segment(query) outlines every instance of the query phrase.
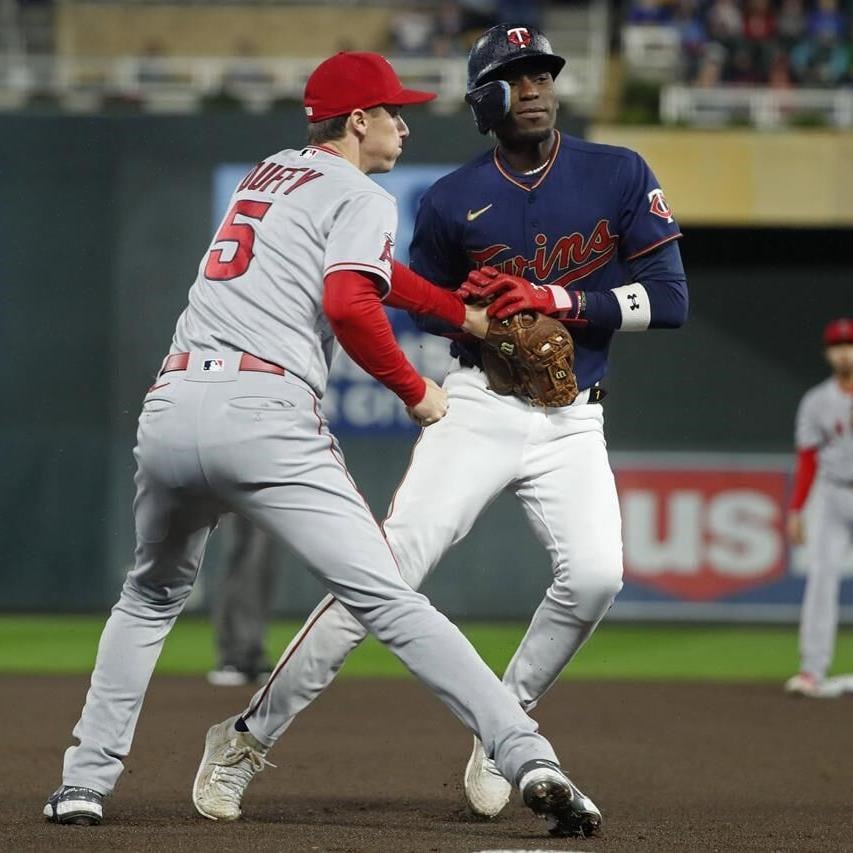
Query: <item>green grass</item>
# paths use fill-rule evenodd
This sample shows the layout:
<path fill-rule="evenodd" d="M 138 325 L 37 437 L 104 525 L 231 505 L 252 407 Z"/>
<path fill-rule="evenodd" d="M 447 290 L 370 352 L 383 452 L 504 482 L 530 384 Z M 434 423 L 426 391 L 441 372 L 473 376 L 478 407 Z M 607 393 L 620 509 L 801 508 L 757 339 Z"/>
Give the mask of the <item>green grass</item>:
<path fill-rule="evenodd" d="M 628 625 L 613 623 L 602 626 L 568 669 L 570 678 L 646 679 L 779 680 L 789 676 L 797 666 L 797 635 L 794 627 L 758 627 Z M 86 674 L 91 670 L 104 617 L 98 616 L 15 616 L 0 616 L 0 673 L 63 674 Z M 180 619 L 168 639 L 157 669 L 162 674 L 200 674 L 213 664 L 212 632 L 208 620 L 190 616 Z M 489 664 L 500 673 L 504 669 L 525 629 L 521 624 L 470 623 L 461 627 Z M 342 673 L 347 676 L 397 677 L 407 675 L 401 664 L 372 637 L 352 654 Z M 848 628 L 839 633 L 834 672 L 853 672 L 853 630 Z M 279 621 L 270 626 L 268 644 L 273 660 L 298 629 L 301 623 Z"/>

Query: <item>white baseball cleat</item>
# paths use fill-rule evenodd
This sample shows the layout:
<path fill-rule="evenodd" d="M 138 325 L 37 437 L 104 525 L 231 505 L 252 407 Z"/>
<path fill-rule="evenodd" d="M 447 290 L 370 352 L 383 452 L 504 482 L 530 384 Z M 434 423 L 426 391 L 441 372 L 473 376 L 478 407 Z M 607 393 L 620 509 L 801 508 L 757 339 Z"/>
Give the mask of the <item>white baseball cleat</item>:
<path fill-rule="evenodd" d="M 224 687 L 236 687 L 254 684 L 261 684 L 267 681 L 273 668 L 265 663 L 258 668 L 250 668 L 242 669 L 236 666 L 228 664 L 208 672 L 206 678 L 208 683 L 213 686 Z"/>
<path fill-rule="evenodd" d="M 518 786 L 525 803 L 536 814 L 549 820 L 549 834 L 561 837 L 587 837 L 597 834 L 601 827 L 602 819 L 601 813 L 589 797 L 583 794 L 552 761 L 536 760 L 524 764 L 518 773 Z"/>
<path fill-rule="evenodd" d="M 473 749 L 465 769 L 464 778 L 464 794 L 470 810 L 476 815 L 489 818 L 497 816 L 508 803 L 513 788 L 498 770 L 493 760 L 487 757 L 481 742 L 475 736 Z"/>
<path fill-rule="evenodd" d="M 821 680 L 811 673 L 803 671 L 795 675 L 787 680 L 784 686 L 785 693 L 814 698 L 820 697 L 822 684 Z"/>
<path fill-rule="evenodd" d="M 853 676 L 839 676 L 832 678 L 821 679 L 809 672 L 800 672 L 785 683 L 785 691 L 791 695 L 825 699 L 838 698 L 847 692 L 853 692 Z"/>
<path fill-rule="evenodd" d="M 268 749 L 260 744 L 250 733 L 237 731 L 233 726 L 239 717 L 235 716 L 213 726 L 207 732 L 204 752 L 193 785 L 193 803 L 200 814 L 212 820 L 230 821 L 238 819 L 241 814 L 241 801 L 247 786 L 254 776 L 268 766 L 275 767 L 265 757 Z"/>

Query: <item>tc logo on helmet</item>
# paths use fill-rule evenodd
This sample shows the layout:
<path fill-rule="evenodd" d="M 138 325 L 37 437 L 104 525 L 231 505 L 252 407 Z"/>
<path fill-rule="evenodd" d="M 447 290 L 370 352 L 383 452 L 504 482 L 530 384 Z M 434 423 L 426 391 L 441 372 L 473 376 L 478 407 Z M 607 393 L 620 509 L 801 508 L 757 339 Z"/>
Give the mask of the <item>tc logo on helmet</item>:
<path fill-rule="evenodd" d="M 531 43 L 532 37 L 528 29 L 523 27 L 516 27 L 507 30 L 507 39 L 511 45 L 521 48 L 527 48 Z"/>

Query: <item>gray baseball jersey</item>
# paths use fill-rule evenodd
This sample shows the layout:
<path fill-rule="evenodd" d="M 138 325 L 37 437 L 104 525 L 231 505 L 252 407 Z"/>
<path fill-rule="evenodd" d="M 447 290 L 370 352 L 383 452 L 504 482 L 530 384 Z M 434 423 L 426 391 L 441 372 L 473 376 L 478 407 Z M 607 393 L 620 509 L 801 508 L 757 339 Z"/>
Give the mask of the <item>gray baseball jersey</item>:
<path fill-rule="evenodd" d="M 225 218 L 199 266 L 197 277 L 189 292 L 189 305 L 178 320 L 171 352 L 212 351 L 227 348 L 247 352 L 284 367 L 304 380 L 322 397 L 337 344 L 322 309 L 324 275 L 347 268 L 371 273 L 390 285 L 392 249 L 398 219 L 394 198 L 344 158 L 328 149 L 309 147 L 302 150 L 284 150 L 262 161 L 245 177 L 232 195 Z"/>
<path fill-rule="evenodd" d="M 839 586 L 848 550 L 853 542 L 853 395 L 844 392 L 835 377 L 830 377 L 811 389 L 804 396 L 797 411 L 795 439 L 798 450 L 817 448 L 819 477 L 810 499 L 811 507 L 807 525 L 807 539 L 809 567 L 800 621 L 800 644 L 801 670 L 822 679 L 826 675 L 832 659 L 837 630 Z"/>
<path fill-rule="evenodd" d="M 819 475 L 829 480 L 846 483 L 853 483 L 853 395 L 844 391 L 834 377 L 830 377 L 808 391 L 802 399 L 797 412 L 795 438 L 797 449 L 818 448 Z"/>

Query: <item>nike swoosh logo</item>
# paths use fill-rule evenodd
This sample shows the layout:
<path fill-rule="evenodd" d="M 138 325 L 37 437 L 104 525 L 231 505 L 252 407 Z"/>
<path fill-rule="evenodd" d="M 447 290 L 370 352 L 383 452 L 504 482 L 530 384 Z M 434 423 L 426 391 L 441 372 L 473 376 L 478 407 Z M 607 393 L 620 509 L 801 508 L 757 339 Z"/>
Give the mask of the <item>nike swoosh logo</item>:
<path fill-rule="evenodd" d="M 493 205 L 493 203 L 484 207 L 477 211 L 473 212 L 469 209 L 467 213 L 467 221 L 472 222 L 484 213 L 490 209 Z"/>

